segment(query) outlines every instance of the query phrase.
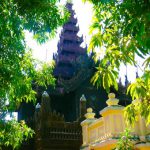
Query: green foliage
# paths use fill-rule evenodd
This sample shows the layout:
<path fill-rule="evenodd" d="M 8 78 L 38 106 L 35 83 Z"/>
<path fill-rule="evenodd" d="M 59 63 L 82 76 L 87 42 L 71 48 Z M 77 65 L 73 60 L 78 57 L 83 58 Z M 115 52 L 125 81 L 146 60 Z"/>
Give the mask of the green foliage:
<path fill-rule="evenodd" d="M 93 4 L 93 13 L 94 11 L 93 19 L 93 23 L 90 30 L 92 36 L 89 48 L 89 51 L 93 51 L 96 56 L 94 57 L 97 62 L 97 55 L 100 53 L 101 54 L 98 58 L 101 58 L 99 67 L 97 68 L 97 72 L 92 79 L 92 82 L 98 86 L 104 85 L 103 86 L 109 93 L 109 88 L 114 84 L 116 88 L 117 73 L 119 72 L 120 64 L 124 64 L 137 65 L 135 58 L 136 55 L 145 60 L 143 65 L 144 65 L 143 75 L 128 87 L 127 93 L 131 93 L 132 99 L 141 99 L 140 105 L 135 108 L 131 105 L 126 108 L 126 111 L 130 114 L 126 114 L 127 118 L 128 118 L 130 123 L 137 117 L 137 111 L 144 117 L 146 118 L 147 123 L 150 123 L 150 113 L 149 109 L 150 95 L 150 58 L 145 59 L 150 53 L 150 1 L 148 0 L 140 0 L 136 1 L 132 0 L 119 1 L 109 0 L 83 0 L 84 2 L 88 1 Z M 113 70 L 117 71 L 115 75 L 109 70 Z M 97 49 L 99 49 L 99 53 L 97 53 Z M 114 77 L 109 78 L 110 75 Z"/>
<path fill-rule="evenodd" d="M 97 70 L 93 77 L 92 76 L 91 82 L 98 87 L 102 84 L 104 88 L 108 93 L 110 89 L 110 87 L 114 86 L 115 89 L 118 90 L 118 85 L 116 79 L 118 76 L 118 72 L 113 69 L 115 68 L 106 64 L 105 66 L 100 66 L 104 64 L 102 62 L 99 66 L 99 67 L 96 68 Z"/>
<path fill-rule="evenodd" d="M 21 121 L 19 124 L 17 121 L 13 120 L 5 122 L 4 121 L 0 121 L 0 148 L 1 150 L 2 146 L 7 146 L 5 147 L 12 146 L 13 148 L 14 149 L 19 148 L 20 144 L 24 141 L 25 141 L 30 138 L 33 137 L 34 131 L 30 128 L 28 128 L 24 121 Z"/>
<path fill-rule="evenodd" d="M 8 111 L 9 112 L 14 111 L 19 105 L 22 100 L 27 101 L 25 102 L 34 101 L 35 103 L 35 97 L 36 93 L 33 89 L 32 87 L 34 84 L 39 86 L 43 86 L 47 87 L 47 85 L 55 85 L 55 79 L 52 74 L 53 70 L 54 64 L 48 63 L 37 63 L 32 57 L 31 51 L 27 52 L 29 53 L 25 53 L 19 63 L 20 67 L 18 70 L 14 70 L 15 74 L 10 74 L 11 78 L 11 80 L 9 80 L 9 84 L 4 84 L 3 85 L 1 81 L 0 110 L 0 119 L 3 121 Z M 10 121 L 6 122 L 4 121 L 0 122 L 1 127 L 0 128 L 0 137 L 1 145 L 10 146 L 14 147 L 12 148 L 17 148 L 22 142 L 22 141 L 28 139 L 26 138 L 30 138 L 33 133 L 34 132 L 23 123 L 17 123 L 19 122 L 12 120 L 14 121 Z M 3 82 L 8 82 L 8 78 L 1 78 Z M 39 65 L 37 66 L 41 68 L 36 70 L 35 65 Z M 4 69 L 4 64 L 0 69 Z M 6 106 L 6 104 L 8 100 L 8 104 Z M 7 66 L 6 69 L 8 69 Z M 3 73 L 5 73 L 4 70 Z"/>
<path fill-rule="evenodd" d="M 145 70 L 145 71 L 141 77 L 136 79 L 136 81 L 134 83 L 130 84 L 127 90 L 127 93 L 131 93 L 129 94 L 131 95 L 133 100 L 132 104 L 128 105 L 125 109 L 125 115 L 128 124 L 134 124 L 134 122 L 138 120 L 140 115 L 145 118 L 147 125 L 150 124 L 150 92 L 150 72 L 149 70 Z M 134 100 L 135 99 L 137 100 Z"/>
<path fill-rule="evenodd" d="M 11 105 L 15 101 L 15 102 L 24 100 L 29 101 L 32 99 L 34 99 L 35 93 L 32 89 L 32 82 L 35 80 L 42 80 L 42 81 L 34 81 L 43 85 L 42 82 L 46 82 L 49 84 L 54 83 L 54 77 L 50 74 L 47 78 L 45 72 L 37 71 L 35 68 L 36 63 L 29 52 L 27 51 L 24 34 L 24 30 L 28 30 L 34 34 L 34 36 L 40 43 L 46 41 L 44 40 L 49 39 L 49 35 L 55 31 L 57 27 L 63 24 L 67 18 L 68 14 L 65 9 L 66 8 L 59 7 L 57 0 L 46 1 L 32 0 L 25 1 L 19 0 L 7 0 L 9 1 L 2 0 L 0 3 L 0 13 L 1 11 L 0 20 L 0 42 L 1 40 L 0 47 L 0 99 L 5 98 L 9 99 Z M 52 73 L 52 66 L 46 73 Z M 43 79 L 44 78 L 48 81 L 43 81 Z M 45 77 L 39 77 L 40 75 Z"/>
<path fill-rule="evenodd" d="M 48 40 L 55 33 L 57 28 L 62 25 L 67 19 L 69 15 L 67 11 L 64 6 L 60 6 L 59 0 L 1 0 L 0 3 L 0 120 L 4 119 L 7 112 L 10 111 L 14 111 L 20 102 L 23 100 L 27 102 L 31 101 L 35 101 L 35 92 L 32 87 L 33 85 L 38 84 L 42 86 L 46 86 L 50 84 L 54 85 L 55 80 L 52 74 L 53 66 L 51 63 L 46 64 L 40 64 L 41 69 L 37 69 L 36 65 L 40 65 L 37 61 L 33 59 L 31 52 L 27 48 L 25 38 L 25 29 L 33 33 L 35 39 L 41 44 Z M 3 122 L 3 128 L 0 128 L 0 136 L 5 139 L 3 140 L 0 139 L 1 144 L 14 146 L 14 148 L 20 144 L 24 137 L 28 137 L 26 132 L 28 132 L 27 128 L 24 124 L 22 128 L 25 128 L 25 132 L 21 132 L 21 124 L 13 121 L 9 122 Z M 16 131 L 14 130 L 14 126 L 16 126 Z M 6 132 L 5 128 L 9 128 Z M 12 131 L 8 130 L 12 127 Z M 8 106 L 6 104 L 8 100 Z M 9 131 L 11 133 L 11 135 L 9 135 Z"/>
<path fill-rule="evenodd" d="M 14 108 L 14 106 L 16 106 L 23 100 L 25 100 L 27 102 L 31 101 L 35 101 L 35 96 L 36 92 L 34 91 L 32 87 L 34 83 L 35 84 L 41 86 L 53 85 L 55 84 L 55 79 L 52 74 L 54 65 L 50 63 L 45 63 L 35 62 L 37 61 L 33 59 L 32 56 L 31 52 L 29 50 L 29 52 L 24 54 L 24 55 L 18 64 L 18 70 L 15 68 L 10 69 L 10 73 L 7 66 L 2 65 L 1 69 L 3 74 L 2 73 L 1 83 L 0 81 L 1 88 L 0 99 L 4 99 L 5 98 L 6 100 L 9 99 L 9 110 L 13 110 Z M 42 68 L 40 69 L 36 69 L 36 65 L 39 65 L 37 66 Z M 8 76 L 5 75 L 9 72 Z M 6 83 L 8 84 L 3 84 Z"/>
<path fill-rule="evenodd" d="M 131 140 L 133 138 L 130 134 L 130 132 L 127 128 L 122 134 L 120 138 L 117 143 L 116 148 L 112 149 L 115 150 L 134 150 L 134 146 Z"/>
<path fill-rule="evenodd" d="M 129 86 L 127 92 L 131 92 L 129 93 L 131 94 L 133 99 L 143 99 L 143 98 L 147 100 L 149 100 L 150 96 L 150 70 L 145 70 L 144 74 L 139 78 L 135 79 L 137 80 Z"/>
<path fill-rule="evenodd" d="M 129 95 L 132 95 L 133 101 L 134 99 L 133 103 L 126 107 L 125 111 L 125 115 L 128 123 L 133 124 L 138 119 L 139 115 L 139 114 L 143 117 L 144 117 L 148 125 L 149 123 L 150 125 L 150 104 L 149 106 L 150 100 L 150 72 L 149 70 L 145 70 L 144 74 L 140 77 L 142 78 L 137 78 L 136 81 L 129 86 L 127 92 L 131 94 Z M 134 100 L 135 99 L 137 100 Z"/>
<path fill-rule="evenodd" d="M 18 8 L 18 14 L 24 18 L 24 22 L 23 23 L 24 29 L 29 30 L 29 31 L 34 33 L 34 38 L 40 43 L 42 43 L 48 40 L 52 34 L 54 30 L 55 33 L 57 28 L 59 26 L 60 26 L 66 21 L 69 14 L 64 6 L 60 5 L 58 5 L 59 1 L 60 0 L 25 0 L 27 1 L 21 0 L 14 0 Z"/>
<path fill-rule="evenodd" d="M 38 69 L 37 72 L 35 79 L 37 85 L 44 86 L 42 87 L 47 87 L 47 85 L 53 85 L 54 87 L 56 79 L 53 77 L 53 69 L 55 65 L 54 62 L 49 63 L 51 62 L 48 63 L 41 63 L 41 69 Z"/>

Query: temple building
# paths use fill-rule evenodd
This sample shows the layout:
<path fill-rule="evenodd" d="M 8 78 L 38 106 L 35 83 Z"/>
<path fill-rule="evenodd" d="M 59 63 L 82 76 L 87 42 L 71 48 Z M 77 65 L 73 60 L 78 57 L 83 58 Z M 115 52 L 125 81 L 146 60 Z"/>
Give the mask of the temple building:
<path fill-rule="evenodd" d="M 29 126 L 30 126 L 35 130 L 36 134 L 33 143 L 25 145 L 23 149 L 29 149 L 31 148 L 37 150 L 79 150 L 82 143 L 82 138 L 80 122 L 85 119 L 84 115 L 86 112 L 86 108 L 91 107 L 95 113 L 95 117 L 99 117 L 99 110 L 101 110 L 107 106 L 105 102 L 107 98 L 107 93 L 102 87 L 97 89 L 98 88 L 94 87 L 90 81 L 96 70 L 95 71 L 96 64 L 92 61 L 92 56 L 87 54 L 87 46 L 81 47 L 82 42 L 83 44 L 83 36 L 79 37 L 78 34 L 79 30 L 79 26 L 77 26 L 77 18 L 75 18 L 75 14 L 72 3 L 67 3 L 66 6 L 70 13 L 70 18 L 68 22 L 64 25 L 60 35 L 60 39 L 58 43 L 58 48 L 57 53 L 53 55 L 53 59 L 55 60 L 56 64 L 54 71 L 54 75 L 57 80 L 55 88 L 50 86 L 46 90 L 45 88 L 37 86 L 33 88 L 37 91 L 37 103 L 36 107 L 31 103 L 22 103 L 19 108 L 19 112 L 18 114 L 19 120 L 25 120 Z M 126 97 L 124 88 L 120 83 L 119 90 L 116 95 L 121 99 L 119 103 L 125 106 L 130 102 Z M 113 88 L 111 92 L 114 92 Z"/>
<path fill-rule="evenodd" d="M 50 88 L 46 91 L 49 93 L 52 103 L 52 109 L 59 113 L 64 115 L 65 121 L 74 121 L 79 119 L 80 117 L 80 97 L 84 94 L 85 97 L 87 101 L 86 102 L 87 107 L 92 107 L 98 116 L 99 114 L 99 109 L 103 109 L 106 105 L 104 100 L 108 97 L 106 92 L 102 87 L 98 89 L 92 85 L 90 81 L 95 72 L 95 69 L 96 65 L 92 59 L 92 55 L 88 55 L 87 52 L 87 47 L 85 43 L 85 48 L 81 47 L 81 45 L 84 41 L 83 40 L 83 36 L 80 37 L 78 36 L 79 28 L 77 21 L 77 18 L 75 18 L 75 12 L 73 9 L 73 4 L 68 2 L 66 6 L 70 13 L 70 17 L 69 21 L 65 24 L 64 25 L 60 35 L 60 39 L 58 43 L 58 48 L 57 52 L 53 57 L 56 63 L 56 66 L 54 70 L 54 76 L 56 77 L 57 81 L 55 89 Z M 123 98 L 121 102 L 124 106 L 126 102 L 127 103 Z"/>
<path fill-rule="evenodd" d="M 56 87 L 54 91 L 51 89 L 47 90 L 52 100 L 52 107 L 58 112 L 65 115 L 64 116 L 66 121 L 74 121 L 78 119 L 80 112 L 79 113 L 79 108 L 80 98 L 82 94 L 86 94 L 86 98 L 92 99 L 88 97 L 93 95 L 88 96 L 89 90 L 87 92 L 88 86 L 92 87 L 89 81 L 93 71 L 91 58 L 87 54 L 87 47 L 84 48 L 80 46 L 82 44 L 83 40 L 83 36 L 81 37 L 78 36 L 79 28 L 79 26 L 77 26 L 77 18 L 75 18 L 75 13 L 72 7 L 72 3 L 67 3 L 67 5 L 66 6 L 70 13 L 70 18 L 68 22 L 64 25 L 60 35 L 60 39 L 58 43 L 58 50 L 56 54 L 55 53 L 53 57 L 56 63 L 56 66 L 54 70 L 54 76 L 56 77 L 57 81 Z M 95 98 L 95 91 L 93 94 Z"/>
<path fill-rule="evenodd" d="M 54 54 L 54 57 L 53 57 L 56 63 L 56 66 L 54 72 L 55 77 L 58 78 L 60 77 L 67 80 L 71 79 L 77 72 L 79 66 L 76 66 L 79 59 L 83 58 L 87 56 L 86 48 L 82 48 L 80 45 L 83 41 L 83 37 L 84 36 L 80 37 L 77 35 L 79 31 L 79 26 L 77 26 L 77 18 L 75 18 L 75 13 L 73 9 L 72 8 L 72 4 L 68 2 L 66 6 L 70 13 L 70 18 L 68 22 L 64 25 L 60 35 L 60 39 L 58 43 L 58 49 L 57 54 Z"/>
<path fill-rule="evenodd" d="M 87 54 L 87 46 L 84 48 L 80 46 L 83 42 L 83 36 L 79 37 L 78 34 L 79 30 L 79 26 L 77 24 L 77 18 L 75 18 L 75 13 L 73 9 L 73 3 L 67 3 L 66 6 L 70 13 L 70 18 L 68 22 L 64 25 L 60 35 L 60 39 L 58 43 L 58 48 L 57 53 L 53 55 L 53 59 L 55 60 L 56 64 L 54 71 L 54 75 L 57 80 L 55 88 L 49 86 L 47 90 L 42 87 L 36 87 L 36 91 L 38 92 L 37 97 L 37 102 L 41 103 L 42 93 L 46 90 L 49 95 L 51 99 L 51 104 L 52 110 L 65 116 L 64 117 L 65 121 L 70 122 L 78 120 L 80 117 L 80 97 L 84 94 L 86 101 L 86 107 L 92 107 L 95 112 L 96 112 L 96 116 L 100 116 L 98 112 L 106 106 L 105 101 L 107 97 L 107 93 L 102 87 L 98 89 L 92 85 L 90 81 L 95 72 L 95 68 L 96 66 L 93 61 L 91 56 Z M 22 103 L 19 109 L 19 115 L 18 113 L 19 120 L 27 120 L 28 118 L 33 116 L 35 109 L 35 105 L 28 103 Z M 124 90 L 121 85 L 120 89 L 123 91 L 118 92 L 117 96 L 123 95 L 125 96 L 121 96 L 120 101 L 121 104 L 125 105 L 130 102 L 128 102 L 124 93 Z"/>

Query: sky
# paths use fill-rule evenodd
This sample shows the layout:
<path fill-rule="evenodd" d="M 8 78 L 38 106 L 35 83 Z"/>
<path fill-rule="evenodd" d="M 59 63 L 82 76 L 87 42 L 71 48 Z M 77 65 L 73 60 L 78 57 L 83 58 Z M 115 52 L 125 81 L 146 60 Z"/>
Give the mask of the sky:
<path fill-rule="evenodd" d="M 47 61 L 51 60 L 54 52 L 57 52 L 57 45 L 59 38 L 59 34 L 61 30 L 59 27 L 58 32 L 58 33 L 55 38 L 49 41 L 44 44 L 40 45 L 32 38 L 32 34 L 28 32 L 26 32 L 26 40 L 27 44 L 33 51 L 33 56 L 38 59 L 42 61 Z M 80 30 L 78 34 L 80 37 L 83 33 L 84 40 L 86 35 L 86 43 L 89 43 L 90 37 L 88 33 L 89 33 L 88 29 L 90 25 L 92 18 L 92 7 L 91 5 L 86 3 L 87 4 L 82 3 L 81 0 L 73 0 L 73 9 L 75 10 L 76 16 L 78 20 L 78 24 L 76 25 L 79 25 Z"/>
<path fill-rule="evenodd" d="M 61 28 L 57 30 L 59 31 L 54 39 L 52 39 L 44 44 L 40 45 L 32 38 L 32 34 L 28 32 L 26 32 L 26 41 L 28 46 L 33 50 L 33 54 L 34 58 L 38 59 L 42 61 L 48 61 L 52 60 L 53 54 L 57 52 L 57 45 L 59 38 L 59 34 L 61 30 Z M 91 23 L 92 17 L 92 8 L 91 4 L 87 3 L 83 4 L 81 0 L 73 0 L 73 9 L 75 10 L 76 16 L 78 20 L 78 23 L 80 30 L 78 35 L 80 36 L 83 35 L 84 39 L 84 41 L 88 44 L 90 40 L 89 29 Z M 128 66 L 126 67 L 123 65 L 121 65 L 120 70 L 120 74 L 123 84 L 125 81 L 125 76 L 127 71 L 128 80 L 130 81 L 134 81 L 136 76 L 136 68 L 132 66 Z M 140 70 L 139 73 L 140 74 L 141 74 Z M 83 44 L 84 46 L 84 43 Z"/>

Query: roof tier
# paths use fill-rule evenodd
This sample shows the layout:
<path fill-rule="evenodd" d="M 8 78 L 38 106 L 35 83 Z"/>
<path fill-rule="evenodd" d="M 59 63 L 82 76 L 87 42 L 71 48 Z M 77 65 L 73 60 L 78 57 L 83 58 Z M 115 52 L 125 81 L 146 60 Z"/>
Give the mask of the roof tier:
<path fill-rule="evenodd" d="M 57 46 L 58 47 L 57 54 L 53 55 L 55 56 L 53 57 L 56 62 L 56 66 L 54 70 L 54 73 L 55 77 L 59 77 L 60 76 L 65 79 L 66 78 L 70 78 L 74 75 L 75 75 L 77 69 L 75 64 L 78 63 L 77 61 L 80 56 L 86 55 L 86 48 L 82 48 L 80 45 L 83 41 L 83 36 L 80 37 L 77 35 L 79 30 L 79 26 L 77 26 L 77 18 L 75 18 L 75 13 L 73 9 L 72 8 L 72 4 L 68 2 L 66 6 L 70 13 L 70 18 L 68 22 L 64 25 L 60 35 L 60 39 Z"/>

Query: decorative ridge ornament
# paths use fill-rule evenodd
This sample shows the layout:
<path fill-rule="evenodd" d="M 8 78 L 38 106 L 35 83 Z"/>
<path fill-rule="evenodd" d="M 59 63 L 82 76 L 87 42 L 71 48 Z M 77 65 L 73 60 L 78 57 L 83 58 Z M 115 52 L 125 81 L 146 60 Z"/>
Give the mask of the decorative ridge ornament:
<path fill-rule="evenodd" d="M 94 119 L 95 113 L 93 113 L 93 109 L 92 108 L 88 108 L 87 111 L 87 113 L 85 115 L 86 119 Z"/>
<path fill-rule="evenodd" d="M 49 97 L 49 93 L 48 95 L 47 91 L 44 91 L 42 95 L 42 97 Z"/>
<path fill-rule="evenodd" d="M 41 107 L 41 106 L 38 102 L 35 107 L 36 109 L 40 109 Z"/>
<path fill-rule="evenodd" d="M 81 102 L 84 101 L 86 102 L 87 101 L 84 94 L 83 93 L 80 99 Z"/>
<path fill-rule="evenodd" d="M 41 112 L 44 117 L 42 118 L 46 117 L 47 117 L 47 116 L 51 111 L 51 101 L 49 95 L 45 90 L 42 95 L 41 109 Z"/>
<path fill-rule="evenodd" d="M 110 106 L 118 105 L 119 101 L 119 99 L 115 98 L 115 94 L 113 93 L 109 93 L 108 96 L 109 99 L 106 101 L 107 105 Z"/>

